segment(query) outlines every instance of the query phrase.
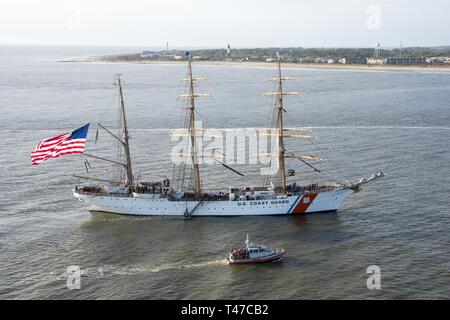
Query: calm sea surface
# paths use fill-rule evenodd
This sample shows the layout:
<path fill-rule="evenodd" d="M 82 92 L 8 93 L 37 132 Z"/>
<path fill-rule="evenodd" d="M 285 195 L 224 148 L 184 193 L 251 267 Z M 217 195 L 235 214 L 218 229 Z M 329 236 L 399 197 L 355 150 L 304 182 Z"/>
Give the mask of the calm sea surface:
<path fill-rule="evenodd" d="M 324 160 L 317 165 L 326 175 L 317 175 L 301 163 L 289 162 L 288 167 L 297 170 L 297 181 L 356 180 L 382 170 L 387 177 L 349 198 L 337 213 L 279 217 L 196 218 L 188 220 L 177 218 L 141 218 L 89 212 L 89 207 L 73 198 L 70 190 L 78 181 L 71 175 L 84 173 L 83 160 L 77 156 L 50 160 L 32 168 L 29 154 L 40 139 L 77 128 L 88 122 L 114 126 L 117 115 L 117 89 L 112 85 L 114 74 L 122 72 L 135 171 L 148 181 L 172 175 L 170 129 L 181 125 L 183 110 L 175 96 L 183 92 L 184 65 L 158 65 L 63 63 L 58 60 L 70 57 L 113 52 L 133 52 L 137 49 L 33 47 L 0 47 L 0 298 L 127 299 L 250 299 L 450 298 L 450 73 L 417 73 L 286 69 L 285 74 L 298 77 L 298 81 L 289 83 L 289 89 L 306 91 L 304 98 L 291 98 L 286 101 L 286 125 L 292 127 L 311 127 L 319 140 L 314 143 L 296 141 L 288 145 L 290 150 L 321 156 Z M 276 73 L 270 68 L 194 65 L 194 74 L 210 79 L 199 85 L 198 91 L 214 93 L 214 98 L 197 102 L 198 116 L 207 128 L 265 127 L 269 124 L 272 104 L 260 94 L 272 90 L 272 83 L 265 81 Z M 288 251 L 283 263 L 238 267 L 225 265 L 224 259 L 231 247 L 241 244 L 247 233 L 258 242 L 283 247 Z M 204 187 L 224 187 L 260 183 L 257 166 L 236 165 L 246 176 L 239 177 L 219 166 L 203 167 Z M 77 264 L 82 269 L 81 290 L 69 290 L 66 286 L 66 267 Z M 98 145 L 93 144 L 95 130 L 90 131 L 87 150 L 108 156 L 111 141 L 101 133 Z M 370 264 L 381 267 L 381 290 L 368 290 L 366 269 Z M 93 171 L 101 172 L 103 164 L 92 161 Z"/>

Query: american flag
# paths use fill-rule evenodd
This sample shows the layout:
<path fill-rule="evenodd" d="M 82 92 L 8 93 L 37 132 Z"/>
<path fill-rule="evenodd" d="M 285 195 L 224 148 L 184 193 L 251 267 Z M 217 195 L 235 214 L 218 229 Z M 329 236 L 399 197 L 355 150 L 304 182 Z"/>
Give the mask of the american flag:
<path fill-rule="evenodd" d="M 83 154 L 85 149 L 86 139 L 89 127 L 89 124 L 88 124 L 71 132 L 45 139 L 38 144 L 35 149 L 31 154 L 32 165 L 37 165 L 49 158 L 57 158 L 63 155 Z"/>

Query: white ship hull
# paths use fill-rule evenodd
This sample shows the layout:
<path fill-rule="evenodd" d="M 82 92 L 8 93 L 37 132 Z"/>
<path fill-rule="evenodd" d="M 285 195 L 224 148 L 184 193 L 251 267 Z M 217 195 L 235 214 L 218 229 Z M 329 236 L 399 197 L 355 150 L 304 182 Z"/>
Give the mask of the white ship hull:
<path fill-rule="evenodd" d="M 300 195 L 289 196 L 281 199 L 252 200 L 244 201 L 204 201 L 199 203 L 199 201 L 171 201 L 165 198 L 135 197 L 131 197 L 103 195 L 95 195 L 80 193 L 74 191 L 74 196 L 78 199 L 94 206 L 93 210 L 129 215 L 156 216 L 183 216 L 187 214 L 191 216 L 251 216 L 274 215 L 285 215 L 329 211 L 335 211 L 340 206 L 347 196 L 354 192 L 351 189 L 343 188 L 330 191 Z"/>

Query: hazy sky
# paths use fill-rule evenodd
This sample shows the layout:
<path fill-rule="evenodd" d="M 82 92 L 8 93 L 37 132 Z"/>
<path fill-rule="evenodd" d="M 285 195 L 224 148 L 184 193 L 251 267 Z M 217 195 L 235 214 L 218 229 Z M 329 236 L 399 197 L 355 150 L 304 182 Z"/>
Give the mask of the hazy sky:
<path fill-rule="evenodd" d="M 228 42 L 234 47 L 298 46 L 311 47 L 372 47 L 378 40 L 383 47 L 406 46 L 450 45 L 450 0 L 297 0 L 146 0 L 0 0 L 0 43 L 7 44 L 105 45 L 122 46 L 164 46 L 167 40 L 172 47 L 202 46 L 207 47 L 224 47 Z"/>

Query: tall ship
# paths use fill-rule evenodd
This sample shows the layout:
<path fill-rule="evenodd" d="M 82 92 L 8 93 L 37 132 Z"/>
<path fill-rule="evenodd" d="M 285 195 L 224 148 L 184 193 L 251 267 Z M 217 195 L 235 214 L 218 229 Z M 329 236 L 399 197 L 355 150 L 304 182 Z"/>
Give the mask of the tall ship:
<path fill-rule="evenodd" d="M 184 128 L 178 131 L 178 135 L 186 137 L 187 149 L 174 156 L 184 159 L 179 164 L 175 165 L 172 178 L 154 182 L 139 181 L 134 175 L 132 168 L 132 162 L 122 82 L 120 75 L 116 76 L 119 94 L 120 110 L 119 128 L 115 131 L 98 123 L 99 129 L 105 131 L 116 140 L 118 157 L 114 159 L 102 157 L 88 153 L 83 154 L 87 157 L 110 163 L 120 172 L 116 179 L 99 178 L 86 175 L 75 175 L 79 180 L 87 180 L 88 184 L 74 186 L 73 193 L 76 198 L 93 206 L 92 210 L 127 215 L 158 216 L 182 216 L 186 217 L 207 216 L 242 216 L 287 215 L 332 211 L 336 211 L 346 198 L 353 193 L 360 191 L 362 187 L 382 177 L 383 173 L 378 173 L 354 183 L 348 182 L 344 183 L 332 182 L 328 183 L 303 185 L 296 182 L 286 182 L 296 173 L 291 169 L 286 169 L 285 159 L 296 159 L 318 172 L 321 172 L 310 163 L 321 159 L 314 156 L 302 156 L 286 150 L 285 139 L 315 139 L 306 133 L 312 130 L 299 128 L 286 128 L 284 122 L 285 105 L 284 97 L 288 95 L 301 96 L 303 92 L 291 92 L 283 90 L 283 82 L 294 78 L 282 75 L 281 61 L 279 55 L 277 61 L 277 76 L 271 79 L 276 82 L 277 90 L 266 94 L 275 98 L 273 124 L 262 133 L 274 141 L 277 147 L 269 152 L 258 154 L 258 156 L 267 157 L 276 164 L 276 172 L 261 186 L 243 186 L 231 187 L 227 190 L 211 192 L 203 189 L 200 159 L 204 156 L 199 153 L 200 147 L 197 137 L 204 129 L 196 127 L 196 98 L 209 96 L 195 92 L 194 82 L 205 79 L 193 76 L 191 56 L 187 55 L 187 75 L 188 93 L 179 97 L 186 100 L 186 114 Z M 216 161 L 228 169 L 240 175 L 241 173 L 227 165 L 219 152 Z M 90 164 L 85 160 L 86 171 L 89 172 Z"/>

